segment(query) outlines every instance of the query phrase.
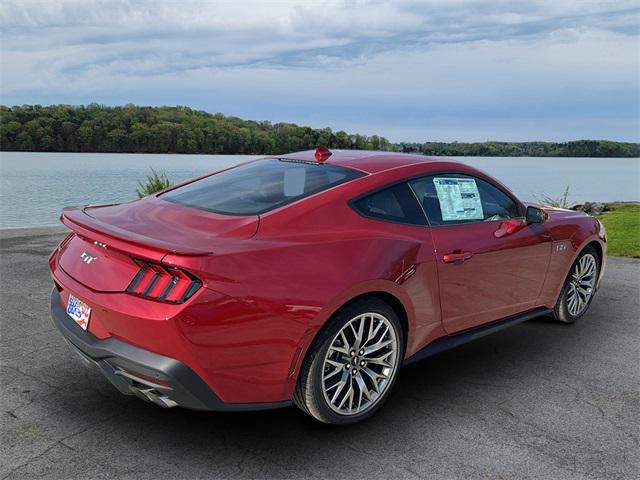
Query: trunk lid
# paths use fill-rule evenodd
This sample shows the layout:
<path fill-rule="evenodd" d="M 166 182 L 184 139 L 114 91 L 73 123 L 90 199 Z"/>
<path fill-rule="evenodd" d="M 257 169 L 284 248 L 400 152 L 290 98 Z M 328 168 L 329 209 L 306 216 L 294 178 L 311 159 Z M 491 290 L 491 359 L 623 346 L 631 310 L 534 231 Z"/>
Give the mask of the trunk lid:
<path fill-rule="evenodd" d="M 126 289 L 140 269 L 130 256 L 116 250 L 101 247 L 99 243 L 75 235 L 62 247 L 59 257 L 59 266 L 70 276 L 79 282 L 95 291 L 106 292 L 120 292 Z"/>
<path fill-rule="evenodd" d="M 148 197 L 141 200 L 124 204 L 78 207 L 70 207 L 63 210 L 61 221 L 75 232 L 91 237 L 91 231 L 96 235 L 109 237 L 115 240 L 145 247 L 161 252 L 188 255 L 204 255 L 212 253 L 212 244 L 219 239 L 245 239 L 254 236 L 258 228 L 259 220 L 258 215 L 232 216 L 212 213 L 165 201 L 155 197 Z"/>
<path fill-rule="evenodd" d="M 77 234 L 61 247 L 59 257 L 60 267 L 76 280 L 95 291 L 110 292 L 125 291 L 140 269 L 134 258 L 139 258 L 159 262 L 168 254 L 183 256 L 198 256 L 214 254 L 215 244 L 220 245 L 221 241 L 246 239 L 255 235 L 259 222 L 259 216 L 227 216 L 204 211 L 161 200 L 155 197 L 149 197 L 135 202 L 125 204 L 64 208 L 60 220 Z"/>

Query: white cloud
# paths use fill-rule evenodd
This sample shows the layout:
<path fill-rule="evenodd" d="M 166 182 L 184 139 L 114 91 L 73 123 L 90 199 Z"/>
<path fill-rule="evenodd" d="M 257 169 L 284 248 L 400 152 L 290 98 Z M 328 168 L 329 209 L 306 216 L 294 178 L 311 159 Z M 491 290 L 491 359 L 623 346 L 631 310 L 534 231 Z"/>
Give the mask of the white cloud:
<path fill-rule="evenodd" d="M 494 133 L 493 138 L 506 137 L 505 126 L 513 137 L 528 130 L 546 138 L 557 137 L 558 127 L 574 118 L 575 131 L 562 127 L 563 136 L 578 137 L 600 128 L 604 137 L 637 138 L 638 67 L 638 6 L 634 1 L 559 1 L 536 0 L 513 2 L 498 0 L 462 1 L 263 1 L 259 2 L 229 1 L 7 1 L 0 4 L 2 35 L 1 81 L 2 103 L 42 102 L 182 104 L 260 118 L 303 122 L 386 133 L 398 139 L 437 130 L 442 137 L 464 130 L 460 138 Z M 531 128 L 531 121 L 551 114 L 549 129 Z M 631 119 L 624 131 L 618 129 L 625 119 Z"/>

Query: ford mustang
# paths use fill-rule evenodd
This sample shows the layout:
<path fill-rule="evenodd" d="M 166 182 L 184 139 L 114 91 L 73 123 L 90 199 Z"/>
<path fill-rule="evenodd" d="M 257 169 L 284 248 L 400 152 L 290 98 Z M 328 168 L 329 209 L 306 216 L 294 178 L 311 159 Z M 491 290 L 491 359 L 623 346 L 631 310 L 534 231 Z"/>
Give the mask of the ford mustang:
<path fill-rule="evenodd" d="M 604 268 L 606 233 L 599 221 L 583 213 L 524 203 L 498 181 L 477 169 L 446 159 L 386 152 L 334 151 L 319 149 L 256 160 L 211 174 L 130 203 L 64 208 L 60 219 L 71 231 L 50 256 L 49 263 L 55 285 L 50 299 L 53 322 L 73 348 L 89 364 L 98 367 L 117 389 L 162 406 L 214 411 L 267 409 L 293 404 L 322 422 L 337 424 L 358 422 L 374 414 L 388 397 L 403 365 L 543 314 L 569 325 L 584 315 L 594 297 Z"/>

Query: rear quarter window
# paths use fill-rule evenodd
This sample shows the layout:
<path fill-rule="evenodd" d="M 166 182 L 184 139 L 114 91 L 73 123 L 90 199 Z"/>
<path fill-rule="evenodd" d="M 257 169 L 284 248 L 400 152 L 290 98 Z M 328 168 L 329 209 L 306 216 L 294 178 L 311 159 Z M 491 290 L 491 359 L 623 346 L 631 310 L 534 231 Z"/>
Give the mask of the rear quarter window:
<path fill-rule="evenodd" d="M 265 159 L 256 161 L 217 173 L 161 194 L 160 198 L 172 202 L 199 209 L 227 215 L 255 215 L 263 213 L 365 175 L 361 172 L 329 164 L 315 164 L 273 159 Z"/>
<path fill-rule="evenodd" d="M 427 223 L 425 216 L 414 194 L 406 183 L 401 183 L 370 194 L 362 198 L 355 200 L 352 204 L 353 208 L 364 216 L 376 219 L 413 225 L 426 225 Z"/>

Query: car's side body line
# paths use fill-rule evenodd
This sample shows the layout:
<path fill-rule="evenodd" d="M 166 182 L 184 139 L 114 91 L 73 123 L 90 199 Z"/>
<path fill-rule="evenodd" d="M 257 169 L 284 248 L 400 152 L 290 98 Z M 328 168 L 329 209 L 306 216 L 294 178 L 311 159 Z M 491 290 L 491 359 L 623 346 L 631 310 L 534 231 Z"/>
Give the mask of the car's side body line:
<path fill-rule="evenodd" d="M 480 326 L 450 335 L 442 337 L 432 342 L 422 349 L 404 360 L 404 365 L 408 365 L 482 337 L 540 316 L 551 314 L 551 310 L 542 307 L 531 310 Z"/>

